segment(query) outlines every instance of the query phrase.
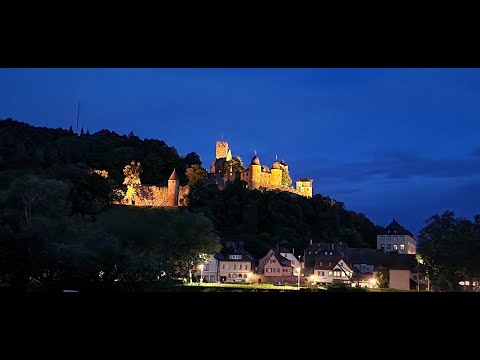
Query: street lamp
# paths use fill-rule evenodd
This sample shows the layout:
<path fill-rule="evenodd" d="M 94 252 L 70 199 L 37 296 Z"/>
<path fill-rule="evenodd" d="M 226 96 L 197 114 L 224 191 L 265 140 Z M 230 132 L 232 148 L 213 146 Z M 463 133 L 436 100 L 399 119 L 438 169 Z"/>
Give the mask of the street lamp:
<path fill-rule="evenodd" d="M 298 279 L 297 284 L 297 289 L 301 288 L 300 287 L 300 274 L 301 268 L 299 267 L 298 266 L 296 270 L 297 270 Z"/>
<path fill-rule="evenodd" d="M 201 273 L 200 279 L 200 283 L 203 283 L 203 272 L 204 264 L 201 264 L 199 265 Z"/>

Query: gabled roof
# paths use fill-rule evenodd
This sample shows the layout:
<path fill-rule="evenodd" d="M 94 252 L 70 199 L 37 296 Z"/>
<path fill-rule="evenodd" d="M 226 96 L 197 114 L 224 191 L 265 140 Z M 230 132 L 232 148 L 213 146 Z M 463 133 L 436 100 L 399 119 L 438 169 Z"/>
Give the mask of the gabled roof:
<path fill-rule="evenodd" d="M 399 224 L 394 218 L 393 221 L 386 227 L 380 232 L 380 235 L 408 235 L 412 237 L 413 238 L 414 237 L 412 233 Z"/>
<path fill-rule="evenodd" d="M 266 259 L 270 259 L 273 255 L 274 256 L 280 265 L 286 267 L 293 267 L 291 262 L 292 261 L 287 258 L 283 256 L 275 249 L 274 250 L 273 248 L 268 251 L 266 255 L 259 260 L 258 269 L 259 272 L 263 272 L 264 266 L 265 266 L 264 261 L 266 261 Z"/>
<path fill-rule="evenodd" d="M 279 252 L 282 253 L 292 253 L 292 251 L 291 251 L 285 247 L 280 247 Z"/>

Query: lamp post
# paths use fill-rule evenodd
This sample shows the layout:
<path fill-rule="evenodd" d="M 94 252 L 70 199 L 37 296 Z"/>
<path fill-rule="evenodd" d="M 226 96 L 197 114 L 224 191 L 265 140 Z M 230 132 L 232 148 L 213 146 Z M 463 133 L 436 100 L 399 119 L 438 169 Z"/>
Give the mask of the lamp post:
<path fill-rule="evenodd" d="M 301 267 L 297 267 L 297 274 L 298 278 L 297 283 L 297 289 L 301 288 L 300 287 L 300 275 Z"/>
<path fill-rule="evenodd" d="M 201 273 L 200 279 L 200 283 L 203 283 L 203 272 L 204 264 L 201 264 L 199 265 Z"/>

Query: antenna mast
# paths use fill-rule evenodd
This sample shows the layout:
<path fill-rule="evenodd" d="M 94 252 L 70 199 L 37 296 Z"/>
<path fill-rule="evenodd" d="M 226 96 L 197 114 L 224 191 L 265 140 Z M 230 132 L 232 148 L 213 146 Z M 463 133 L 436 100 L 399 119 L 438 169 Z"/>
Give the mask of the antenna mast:
<path fill-rule="evenodd" d="M 78 133 L 79 117 L 80 109 L 80 102 L 78 102 L 77 109 L 77 114 L 76 129 L 77 135 Z"/>

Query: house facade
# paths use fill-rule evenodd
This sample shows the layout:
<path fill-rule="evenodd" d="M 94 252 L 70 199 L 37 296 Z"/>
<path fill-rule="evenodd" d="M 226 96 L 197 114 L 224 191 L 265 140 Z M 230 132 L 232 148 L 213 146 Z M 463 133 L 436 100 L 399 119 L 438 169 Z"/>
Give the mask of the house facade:
<path fill-rule="evenodd" d="M 218 282 L 220 281 L 219 272 L 219 262 L 224 259 L 223 255 L 220 253 L 216 253 L 209 262 L 205 263 L 203 269 L 200 273 L 202 275 L 203 273 L 203 282 Z"/>
<path fill-rule="evenodd" d="M 377 237 L 377 249 L 381 249 L 383 251 L 388 253 L 393 252 L 400 254 L 416 254 L 416 241 L 413 236 L 413 234 L 402 226 L 394 219 L 388 226 L 383 229 Z"/>
<path fill-rule="evenodd" d="M 281 255 L 279 251 L 272 249 L 271 248 L 264 257 L 260 259 L 257 268 L 257 274 L 263 277 L 263 282 L 271 282 L 292 283 L 296 280 L 294 276 L 294 268 L 291 261 L 287 258 Z"/>
<path fill-rule="evenodd" d="M 255 262 L 253 257 L 243 249 L 229 248 L 222 255 L 223 258 L 218 261 L 218 277 L 220 282 L 249 282 L 251 276 L 255 270 Z"/>

